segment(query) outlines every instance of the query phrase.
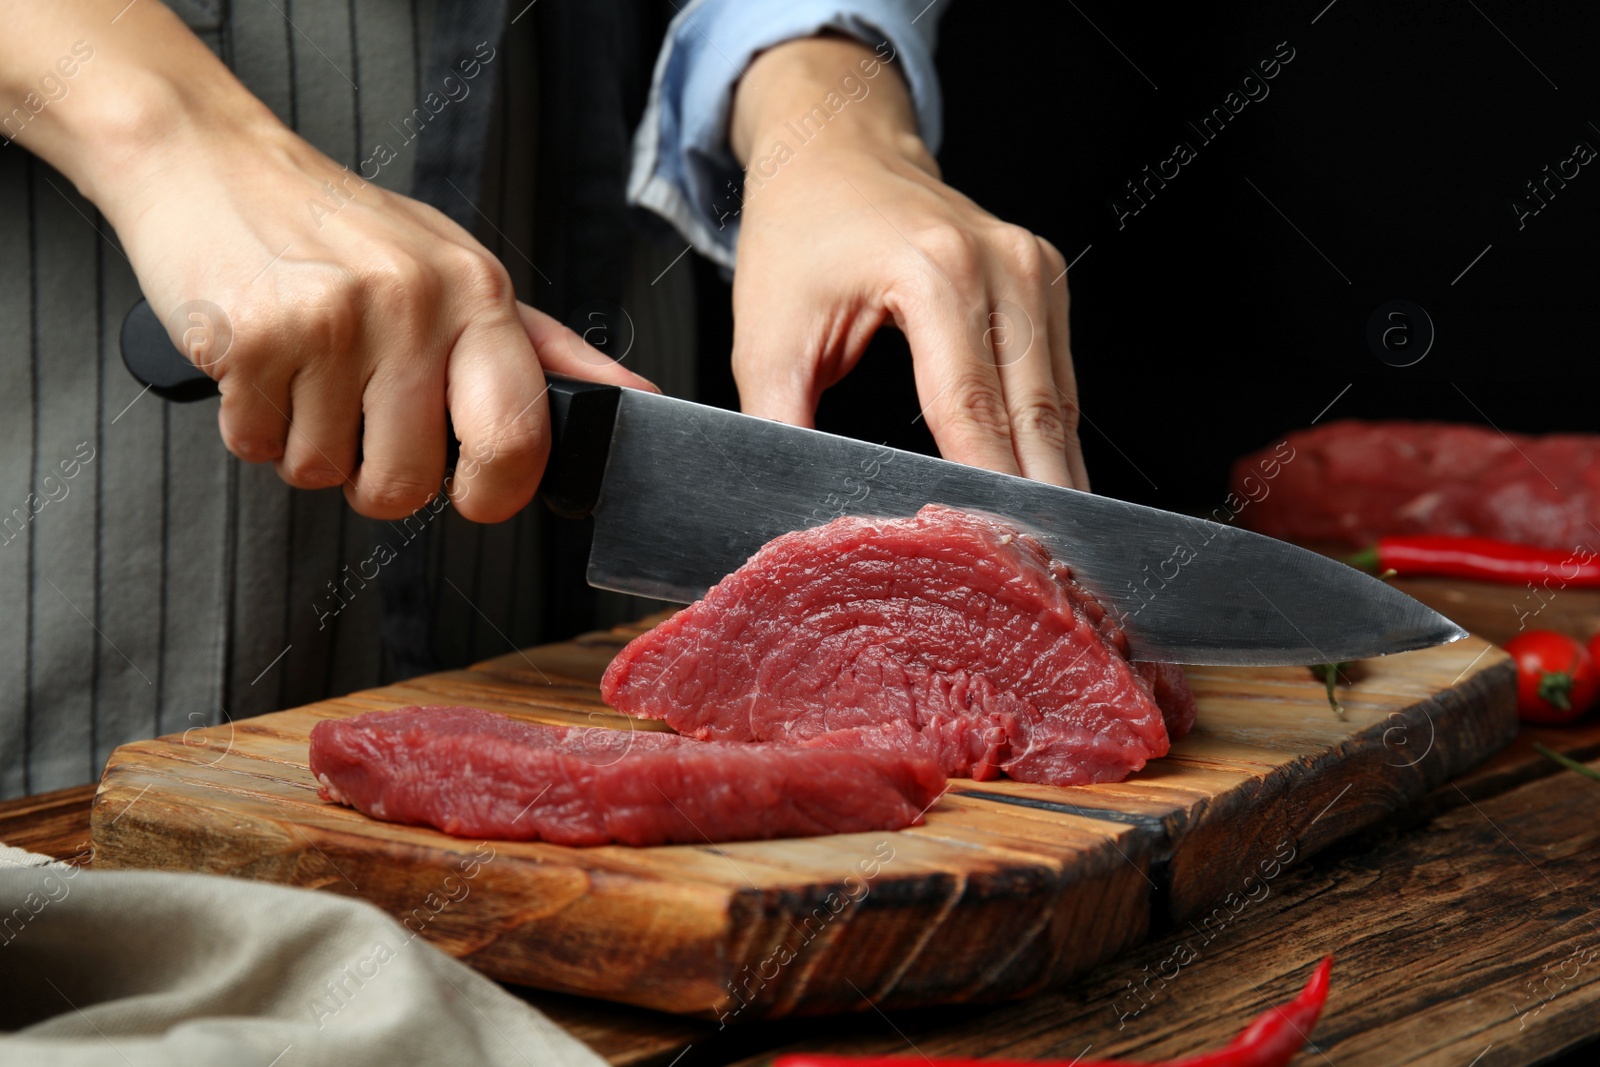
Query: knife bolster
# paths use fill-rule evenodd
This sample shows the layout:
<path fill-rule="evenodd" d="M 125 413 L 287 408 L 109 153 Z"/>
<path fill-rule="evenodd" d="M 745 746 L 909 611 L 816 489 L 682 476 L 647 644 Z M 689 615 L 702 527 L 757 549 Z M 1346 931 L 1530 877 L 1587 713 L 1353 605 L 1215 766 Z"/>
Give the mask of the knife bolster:
<path fill-rule="evenodd" d="M 551 450 L 539 491 L 550 510 L 565 518 L 581 519 L 590 515 L 597 501 L 605 472 L 621 391 L 618 387 L 547 374 L 549 385 L 548 397 L 551 420 Z"/>

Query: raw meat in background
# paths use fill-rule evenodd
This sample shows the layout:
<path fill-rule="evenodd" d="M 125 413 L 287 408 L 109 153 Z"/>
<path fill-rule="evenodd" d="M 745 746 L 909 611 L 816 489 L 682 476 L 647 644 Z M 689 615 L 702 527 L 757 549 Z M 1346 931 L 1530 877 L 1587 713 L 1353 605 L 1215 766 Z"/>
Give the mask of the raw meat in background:
<path fill-rule="evenodd" d="M 1505 433 L 1479 426 L 1421 422 L 1367 422 L 1344 420 L 1286 435 L 1292 454 L 1280 446 L 1242 457 L 1233 468 L 1232 491 L 1240 521 L 1248 528 L 1274 537 L 1305 543 L 1337 543 L 1363 547 L 1384 535 L 1425 534 L 1475 535 L 1554 549 L 1600 548 L 1600 435 L 1556 434 L 1537 436 Z"/>

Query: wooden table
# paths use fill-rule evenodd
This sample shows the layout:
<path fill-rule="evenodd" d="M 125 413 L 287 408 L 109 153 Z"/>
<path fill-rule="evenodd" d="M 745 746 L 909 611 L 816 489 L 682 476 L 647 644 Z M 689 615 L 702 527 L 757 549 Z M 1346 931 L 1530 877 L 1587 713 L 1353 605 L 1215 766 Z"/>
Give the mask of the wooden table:
<path fill-rule="evenodd" d="M 1569 728 L 1530 730 L 1489 763 L 1437 790 L 1403 816 L 1292 868 L 1209 942 L 1188 928 L 1159 932 L 1143 947 L 1060 990 L 1011 1004 L 885 1015 L 864 1001 L 859 1015 L 730 1027 L 530 990 L 515 990 L 620 1067 L 701 1067 L 764 1062 L 780 1050 L 799 1047 L 844 1052 L 1023 1058 L 1126 1057 L 1151 1061 L 1221 1045 L 1267 1004 L 1289 998 L 1320 954 L 1336 953 L 1333 991 L 1317 1034 L 1318 1052 L 1306 1051 L 1296 1062 L 1343 1066 L 1410 1063 L 1479 1067 L 1539 1063 L 1600 1038 L 1600 785 L 1558 768 L 1531 750 L 1536 740 L 1600 767 L 1600 720 Z M 88 817 L 93 785 L 0 804 L 0 842 L 88 863 Z M 1198 956 L 1174 973 L 1173 950 L 1186 941 Z M 1591 1062 L 1593 1053 L 1576 1053 L 1569 1062 Z"/>

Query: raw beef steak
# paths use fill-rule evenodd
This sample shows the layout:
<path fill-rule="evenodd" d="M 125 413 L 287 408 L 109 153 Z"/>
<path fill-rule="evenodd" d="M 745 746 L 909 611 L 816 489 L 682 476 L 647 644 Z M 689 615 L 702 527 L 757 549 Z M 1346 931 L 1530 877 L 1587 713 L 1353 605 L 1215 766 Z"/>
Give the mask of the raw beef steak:
<path fill-rule="evenodd" d="M 946 785 L 932 761 L 895 753 L 707 743 L 664 732 L 557 727 L 522 722 L 476 708 L 431 706 L 326 720 L 312 728 L 309 765 L 320 783 L 322 797 L 389 821 L 429 825 L 456 836 L 546 841 L 564 845 L 699 843 L 897 829 L 917 823 Z"/>
<path fill-rule="evenodd" d="M 602 696 L 622 712 L 665 720 L 682 733 L 709 740 L 805 743 L 928 754 L 951 776 L 1068 784 L 1119 780 L 1168 750 L 1170 728 L 1180 734 L 1193 722 L 1193 700 L 1181 671 L 1169 666 L 1137 668 L 1126 659 L 1126 641 L 1113 620 L 1036 541 L 995 520 L 931 504 L 912 518 L 885 520 L 851 517 L 776 538 L 699 601 L 629 644 L 613 661 L 602 680 Z M 1158 697 L 1172 709 L 1166 722 Z"/>
<path fill-rule="evenodd" d="M 1474 535 L 1557 549 L 1600 546 L 1600 435 L 1505 435 L 1489 427 L 1435 423 L 1346 421 L 1289 434 L 1283 446 L 1239 459 L 1233 471 L 1233 506 L 1247 527 L 1275 537 L 1304 542 L 1343 542 L 1361 547 L 1386 534 L 1445 534 Z"/>

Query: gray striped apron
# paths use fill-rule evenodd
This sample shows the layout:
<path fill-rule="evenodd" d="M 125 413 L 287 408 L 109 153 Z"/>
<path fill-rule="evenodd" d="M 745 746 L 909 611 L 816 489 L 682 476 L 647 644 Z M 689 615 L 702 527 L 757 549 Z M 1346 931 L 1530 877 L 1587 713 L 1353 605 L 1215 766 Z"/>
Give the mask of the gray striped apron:
<path fill-rule="evenodd" d="M 268 466 L 241 464 L 221 447 L 213 403 L 170 405 L 140 391 L 121 365 L 116 339 L 122 316 L 141 294 L 114 232 L 59 174 L 12 143 L 0 149 L 0 579 L 0 693 L 0 798 L 92 781 L 118 743 L 256 714 L 382 683 L 428 665 L 456 666 L 542 640 L 566 621 L 545 596 L 551 577 L 552 521 L 537 505 L 497 526 L 475 526 L 447 508 L 425 523 L 373 523 L 347 510 L 340 490 L 291 491 Z M 605 78 L 553 59 L 583 41 L 600 74 L 627 18 L 623 1 L 548 0 L 513 16 L 491 66 L 499 91 L 485 117 L 489 144 L 475 208 L 428 197 L 470 227 L 506 264 L 523 299 L 561 318 L 600 299 L 626 308 L 637 335 L 627 363 L 678 396 L 693 392 L 692 272 L 677 269 L 650 283 L 681 249 L 613 227 L 610 258 L 584 248 L 583 204 L 542 204 L 552 191 L 597 186 L 594 178 L 560 169 L 567 155 L 615 170 L 603 209 L 620 218 L 623 174 L 606 160 L 627 142 Z M 379 171 L 376 183 L 406 193 L 426 131 L 407 121 L 439 75 L 433 0 L 189 0 L 171 5 L 258 97 L 322 151 L 354 168 L 382 141 L 399 157 Z M 604 595 L 590 623 L 616 622 L 644 610 L 646 603 Z M 408 561 L 382 582 L 364 579 L 380 542 Z M 594 278 L 593 261 L 609 265 L 608 277 Z M 417 177 L 429 191 L 426 158 Z M 590 112 L 607 122 L 573 122 Z"/>

